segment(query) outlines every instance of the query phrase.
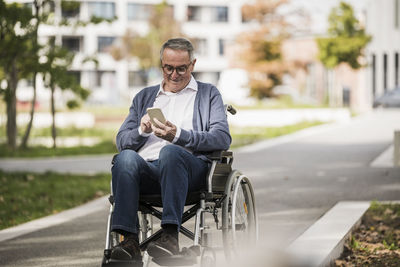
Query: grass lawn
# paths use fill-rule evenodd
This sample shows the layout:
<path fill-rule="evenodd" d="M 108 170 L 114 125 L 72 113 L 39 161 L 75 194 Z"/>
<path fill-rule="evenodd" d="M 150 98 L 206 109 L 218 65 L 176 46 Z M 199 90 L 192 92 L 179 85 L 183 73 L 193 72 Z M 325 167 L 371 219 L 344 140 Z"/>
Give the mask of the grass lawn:
<path fill-rule="evenodd" d="M 296 124 L 279 127 L 251 127 L 239 128 L 231 127 L 231 132 L 233 141 L 232 142 L 231 148 L 238 148 L 238 147 L 254 143 L 260 141 L 292 133 L 306 128 L 323 124 L 324 123 L 316 121 L 312 122 L 305 121 Z"/>
<path fill-rule="evenodd" d="M 72 175 L 49 173 L 42 174 L 24 173 L 8 173 L 0 170 L 0 229 L 6 228 L 48 215 L 57 213 L 63 210 L 69 209 L 109 193 L 110 187 L 110 174 L 100 174 L 92 176 L 86 175 Z"/>
<path fill-rule="evenodd" d="M 10 158 L 15 157 L 45 157 L 62 156 L 83 155 L 87 155 L 106 154 L 110 153 L 114 154 L 118 152 L 115 145 L 111 140 L 109 141 L 104 141 L 100 143 L 93 146 L 86 146 L 66 147 L 48 148 L 44 146 L 37 146 L 29 147 L 26 149 L 20 149 L 13 151 L 8 148 L 5 144 L 0 144 L 0 157 L 6 157 Z"/>

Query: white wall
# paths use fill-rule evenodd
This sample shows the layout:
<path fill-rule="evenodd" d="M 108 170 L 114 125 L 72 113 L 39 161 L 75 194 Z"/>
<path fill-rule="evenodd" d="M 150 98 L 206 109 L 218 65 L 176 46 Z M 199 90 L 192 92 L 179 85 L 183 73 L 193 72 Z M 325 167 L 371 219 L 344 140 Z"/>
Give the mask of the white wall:
<path fill-rule="evenodd" d="M 368 59 L 369 67 L 367 78 L 368 91 L 370 92 L 372 100 L 372 60 L 372 55 L 376 55 L 376 95 L 378 96 L 384 93 L 384 65 L 383 60 L 385 52 L 387 55 L 387 89 L 395 88 L 395 53 L 399 53 L 400 58 L 400 26 L 395 28 L 395 0 L 369 0 L 369 4 L 367 6 L 367 14 L 366 29 L 368 34 L 372 35 L 373 38 L 370 44 L 368 45 L 366 54 Z M 400 2 L 399 0 L 398 13 L 400 17 Z"/>

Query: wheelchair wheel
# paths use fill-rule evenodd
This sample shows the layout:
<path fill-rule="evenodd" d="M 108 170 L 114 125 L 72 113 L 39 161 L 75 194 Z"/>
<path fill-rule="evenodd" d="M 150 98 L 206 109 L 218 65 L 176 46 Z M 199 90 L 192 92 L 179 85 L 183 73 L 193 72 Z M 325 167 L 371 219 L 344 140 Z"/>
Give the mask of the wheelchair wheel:
<path fill-rule="evenodd" d="M 142 242 L 148 238 L 153 234 L 153 217 L 149 214 L 139 211 L 138 213 L 139 227 L 139 242 Z"/>
<path fill-rule="evenodd" d="M 225 190 L 226 197 L 222 206 L 222 228 L 223 242 L 225 255 L 228 260 L 232 260 L 236 256 L 240 256 L 243 250 L 251 248 L 255 245 L 257 239 L 258 229 L 257 219 L 254 194 L 249 178 L 237 171 L 233 171 L 230 175 Z"/>

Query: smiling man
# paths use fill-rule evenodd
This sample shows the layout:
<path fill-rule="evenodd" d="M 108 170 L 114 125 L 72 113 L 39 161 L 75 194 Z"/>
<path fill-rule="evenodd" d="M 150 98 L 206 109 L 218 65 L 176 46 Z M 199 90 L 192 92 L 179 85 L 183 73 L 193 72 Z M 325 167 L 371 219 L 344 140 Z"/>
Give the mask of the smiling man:
<path fill-rule="evenodd" d="M 163 81 L 158 85 L 145 88 L 134 97 L 129 114 L 122 125 L 117 135 L 117 147 L 120 153 L 116 156 L 112 171 L 112 186 L 114 198 L 114 210 L 111 229 L 125 236 L 124 241 L 112 250 L 111 258 L 119 260 L 129 260 L 141 258 L 138 240 L 138 220 L 137 215 L 139 195 L 152 194 L 161 194 L 163 207 L 161 226 L 163 231 L 159 240 L 149 244 L 147 250 L 150 255 L 154 257 L 173 255 L 179 253 L 178 235 L 181 223 L 186 197 L 189 192 L 198 191 L 205 188 L 208 168 L 207 154 L 213 151 L 228 149 L 231 142 L 231 138 L 221 95 L 215 86 L 195 80 L 192 74 L 196 61 L 193 54 L 193 47 L 189 40 L 182 38 L 174 38 L 164 43 L 160 51 L 161 66 L 163 74 Z M 157 120 L 153 124 L 147 112 L 148 107 L 160 108 L 167 120 L 164 124 Z"/>

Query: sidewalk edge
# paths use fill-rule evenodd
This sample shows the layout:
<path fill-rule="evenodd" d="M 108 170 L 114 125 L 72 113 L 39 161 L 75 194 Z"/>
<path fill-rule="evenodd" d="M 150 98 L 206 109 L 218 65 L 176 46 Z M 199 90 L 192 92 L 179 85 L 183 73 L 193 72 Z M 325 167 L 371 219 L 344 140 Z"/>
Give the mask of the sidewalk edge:
<path fill-rule="evenodd" d="M 0 242 L 2 242 L 19 236 L 43 229 L 49 227 L 70 221 L 74 219 L 100 210 L 105 208 L 108 202 L 107 197 L 109 196 L 105 196 L 100 198 L 93 200 L 87 203 L 74 208 L 69 209 L 53 215 L 51 215 L 31 221 L 12 227 L 4 229 L 0 231 Z"/>
<path fill-rule="evenodd" d="M 344 243 L 356 226 L 357 227 L 360 223 L 362 217 L 370 205 L 371 201 L 340 201 L 326 213 L 300 236 L 289 245 L 288 252 L 290 254 L 296 259 L 306 266 L 318 267 L 323 266 L 330 266 L 331 262 L 340 256 L 342 252 Z"/>

